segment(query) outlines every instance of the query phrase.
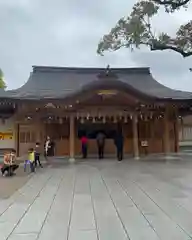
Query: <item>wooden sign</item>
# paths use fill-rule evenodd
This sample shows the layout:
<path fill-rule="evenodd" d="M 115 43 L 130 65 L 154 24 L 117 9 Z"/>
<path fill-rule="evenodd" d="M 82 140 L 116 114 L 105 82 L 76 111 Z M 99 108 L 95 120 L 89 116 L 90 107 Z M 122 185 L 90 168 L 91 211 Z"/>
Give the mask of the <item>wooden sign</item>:
<path fill-rule="evenodd" d="M 100 95 L 103 96 L 101 95 L 107 96 L 116 95 L 117 94 L 117 90 L 100 90 L 99 92 L 98 90 L 98 95 Z"/>
<path fill-rule="evenodd" d="M 12 140 L 13 138 L 13 133 L 11 132 L 6 132 L 2 133 L 1 131 L 0 136 L 0 140 Z"/>
<path fill-rule="evenodd" d="M 146 141 L 141 141 L 141 146 L 144 147 L 148 147 L 148 141 L 144 140 Z"/>

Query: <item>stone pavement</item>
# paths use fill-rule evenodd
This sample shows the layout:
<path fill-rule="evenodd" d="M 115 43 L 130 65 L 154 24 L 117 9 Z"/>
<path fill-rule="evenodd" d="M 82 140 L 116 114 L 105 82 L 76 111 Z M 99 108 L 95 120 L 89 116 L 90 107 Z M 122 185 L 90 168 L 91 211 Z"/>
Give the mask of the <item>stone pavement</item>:
<path fill-rule="evenodd" d="M 184 240 L 191 239 L 192 233 L 192 162 L 188 161 L 152 162 L 140 162 L 128 161 L 118 162 L 114 160 L 88 160 L 85 162 L 80 161 L 76 164 L 56 165 L 38 172 L 22 187 L 9 198 L 0 200 L 0 240 L 95 240 L 142 240 L 140 239 L 155 240 L 159 239 L 168 240 Z"/>
<path fill-rule="evenodd" d="M 16 191 L 24 185 L 28 181 L 31 176 L 30 174 L 26 173 L 24 173 L 23 168 L 21 165 L 18 170 L 17 168 L 17 172 L 16 176 L 9 178 L 1 177 L 1 172 L 0 175 L 0 199 L 4 199 L 8 198 Z"/>

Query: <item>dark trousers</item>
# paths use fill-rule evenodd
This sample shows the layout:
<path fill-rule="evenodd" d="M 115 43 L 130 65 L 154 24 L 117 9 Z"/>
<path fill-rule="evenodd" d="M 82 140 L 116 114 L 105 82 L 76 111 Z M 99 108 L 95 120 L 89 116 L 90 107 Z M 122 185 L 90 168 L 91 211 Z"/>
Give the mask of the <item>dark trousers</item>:
<path fill-rule="evenodd" d="M 82 154 L 83 158 L 87 158 L 87 144 L 82 144 Z"/>
<path fill-rule="evenodd" d="M 31 162 L 30 165 L 31 172 L 35 172 L 35 162 Z"/>
<path fill-rule="evenodd" d="M 30 165 L 31 172 L 35 172 L 35 162 L 31 162 Z"/>
<path fill-rule="evenodd" d="M 35 154 L 35 167 L 37 167 L 37 162 L 41 168 L 42 166 L 42 165 L 40 161 L 40 154 Z"/>
<path fill-rule="evenodd" d="M 1 169 L 2 174 L 3 176 L 6 171 L 7 171 L 8 176 L 14 175 L 12 174 L 16 171 L 15 170 L 20 166 L 16 164 L 10 165 L 5 165 L 5 163 Z"/>
<path fill-rule="evenodd" d="M 121 146 L 117 146 L 117 157 L 118 161 L 121 161 L 123 158 L 123 147 Z"/>
<path fill-rule="evenodd" d="M 98 155 L 99 159 L 102 159 L 104 156 L 104 145 L 98 145 Z"/>

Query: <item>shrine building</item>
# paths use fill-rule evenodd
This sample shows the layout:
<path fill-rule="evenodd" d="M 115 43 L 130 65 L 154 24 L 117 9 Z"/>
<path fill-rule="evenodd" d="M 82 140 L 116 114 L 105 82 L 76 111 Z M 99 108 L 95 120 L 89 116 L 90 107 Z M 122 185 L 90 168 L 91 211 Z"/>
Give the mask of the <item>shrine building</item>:
<path fill-rule="evenodd" d="M 156 81 L 150 72 L 150 68 L 108 68 L 53 67 L 33 66 L 33 69 L 27 82 L 21 87 L 14 90 L 0 91 L 0 117 L 2 120 L 2 126 L 11 121 L 13 125 L 12 138 L 10 131 L 4 133 L 0 130 L 1 143 L 10 137 L 11 144 L 0 148 L 15 148 L 18 156 L 25 155 L 30 147 L 35 147 L 35 142 L 41 142 L 43 154 L 43 146 L 46 136 L 50 136 L 55 141 L 55 156 L 69 156 L 70 160 L 81 154 L 81 147 L 80 138 L 84 133 L 89 137 L 88 151 L 88 157 L 94 156 L 97 152 L 96 136 L 99 131 L 103 131 L 106 136 L 105 154 L 111 156 L 115 156 L 116 152 L 114 141 L 114 135 L 118 128 L 122 130 L 124 138 L 124 153 L 137 159 L 143 155 L 155 153 L 162 153 L 167 154 L 179 151 L 179 130 L 182 117 L 190 114 L 192 101 L 192 93 L 175 90 L 166 87 Z"/>

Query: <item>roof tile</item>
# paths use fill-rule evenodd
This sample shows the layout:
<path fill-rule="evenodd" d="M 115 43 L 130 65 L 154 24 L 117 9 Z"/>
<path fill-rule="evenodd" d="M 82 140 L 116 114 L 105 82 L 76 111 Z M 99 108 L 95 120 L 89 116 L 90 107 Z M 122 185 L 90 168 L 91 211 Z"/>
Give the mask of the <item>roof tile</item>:
<path fill-rule="evenodd" d="M 166 99 L 164 98 L 179 99 L 192 99 L 192 93 L 175 90 L 169 88 L 164 86 L 156 81 L 152 76 L 149 68 L 110 68 L 111 76 L 110 74 L 102 79 L 99 77 L 106 72 L 106 68 L 87 68 L 65 67 L 55 67 L 37 66 L 33 66 L 33 71 L 30 76 L 27 82 L 21 87 L 17 89 L 8 91 L 0 91 L 0 97 L 4 97 L 26 99 L 56 98 L 64 98 L 79 92 L 88 86 L 97 86 L 103 83 L 107 83 L 107 79 L 111 80 L 112 76 L 116 76 L 112 81 L 122 85 L 127 86 L 127 89 L 131 88 L 143 94 L 153 98 Z M 110 80 L 109 86 L 112 82 Z"/>

